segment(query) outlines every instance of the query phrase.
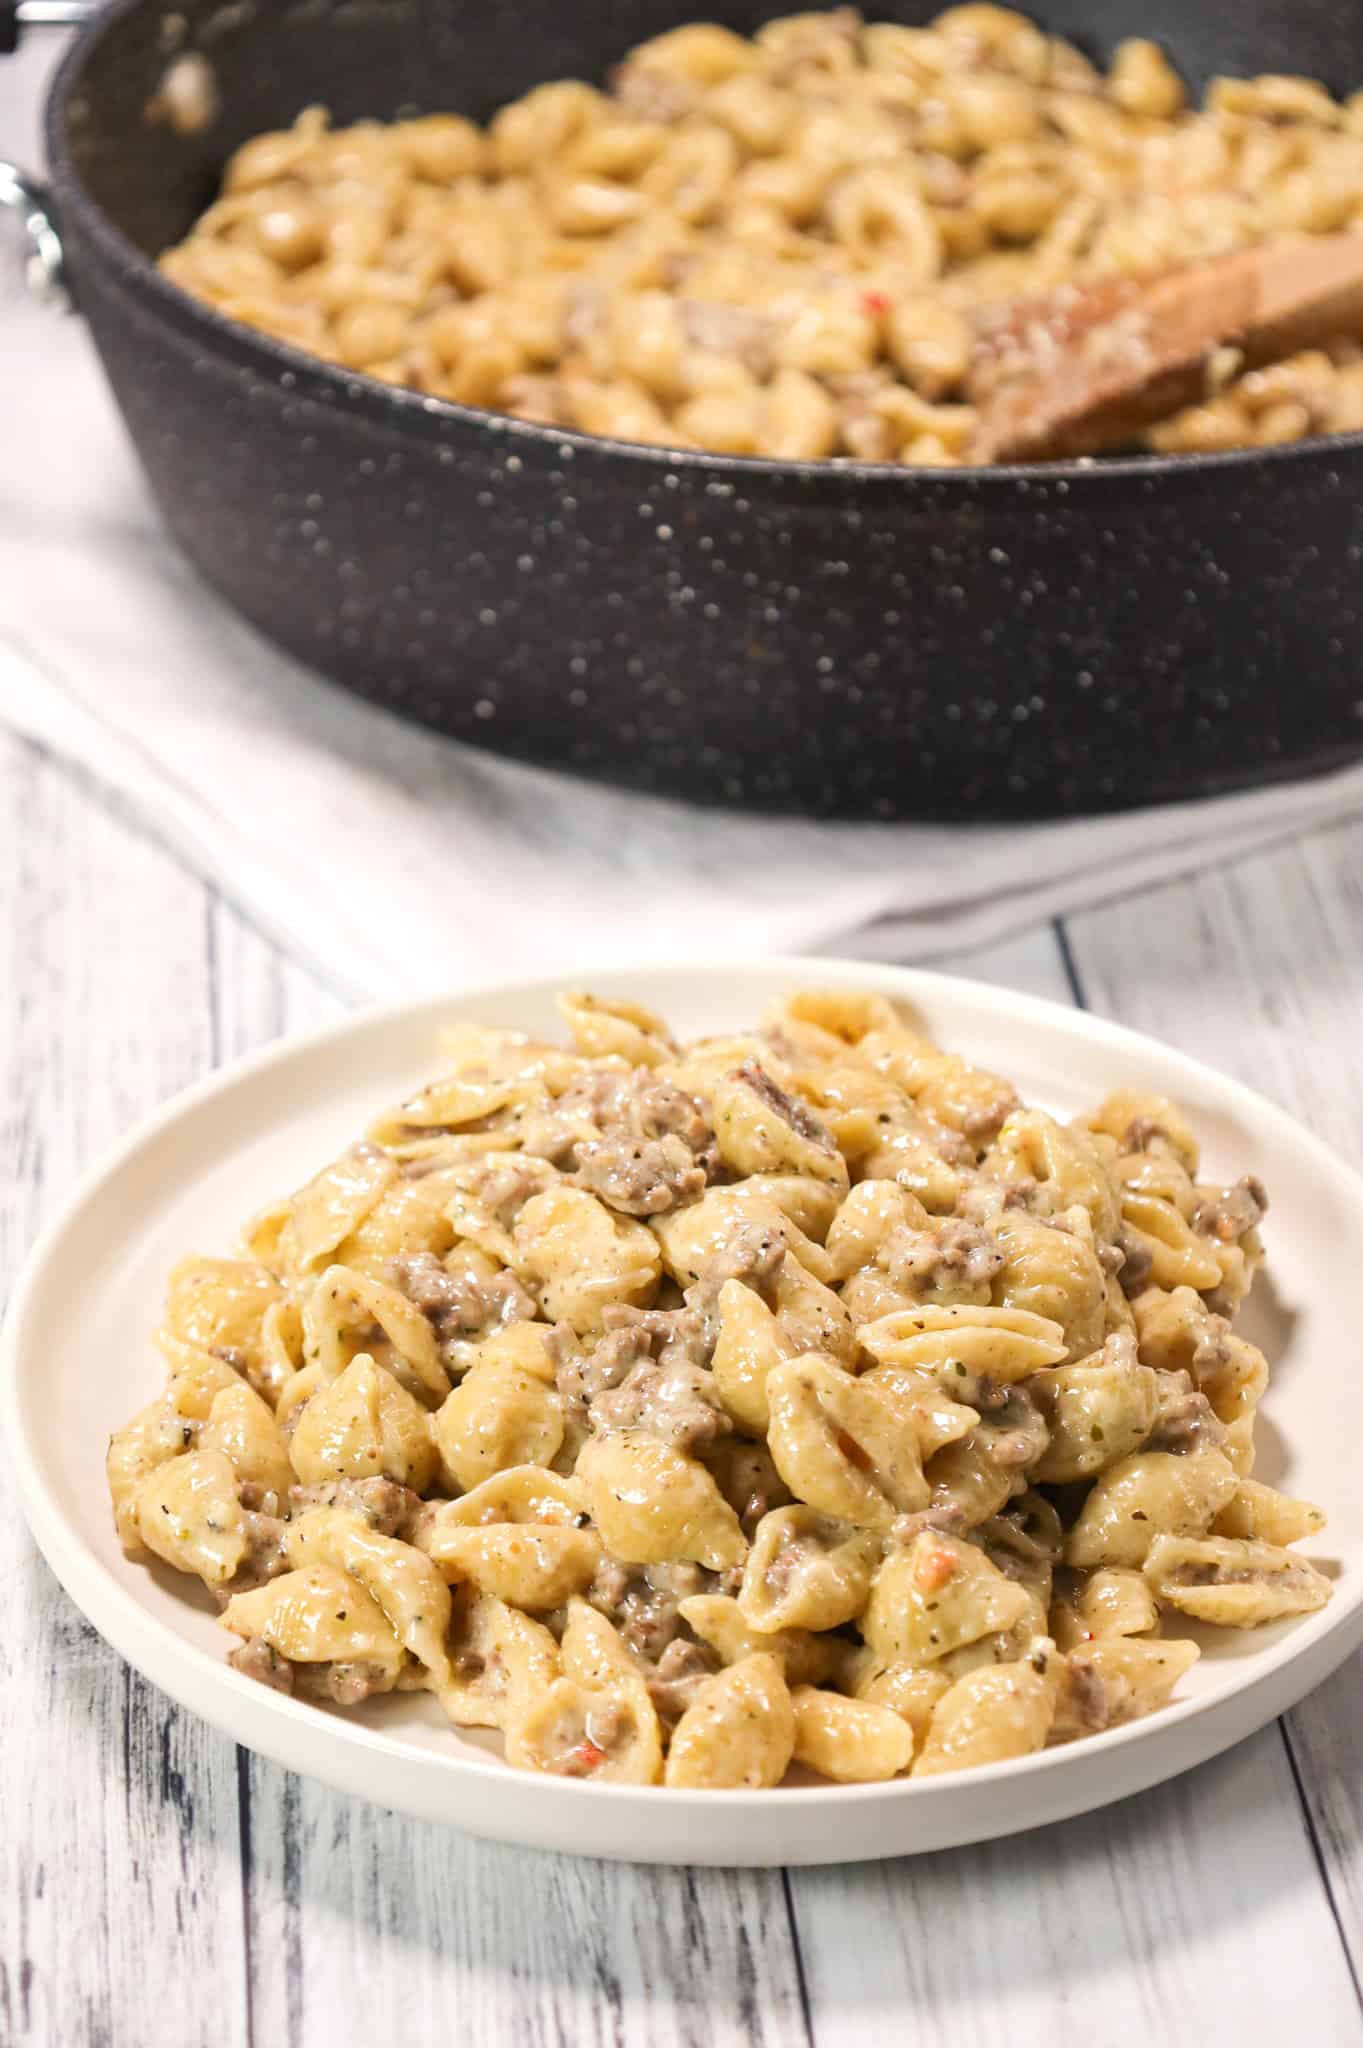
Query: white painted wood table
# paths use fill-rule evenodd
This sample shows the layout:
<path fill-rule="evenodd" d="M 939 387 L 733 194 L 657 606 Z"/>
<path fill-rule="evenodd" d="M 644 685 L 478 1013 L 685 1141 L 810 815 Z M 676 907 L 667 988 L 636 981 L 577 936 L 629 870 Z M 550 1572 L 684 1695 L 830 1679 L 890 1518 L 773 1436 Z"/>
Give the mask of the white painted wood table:
<path fill-rule="evenodd" d="M 651 1871 L 507 1851 L 353 1802 L 251 1756 L 174 1707 L 108 1650 L 55 1586 L 7 1496 L 0 1531 L 5 1606 L 0 1631 L 0 2048 L 343 2048 L 349 2043 L 455 2041 L 479 2048 L 738 2048 L 1145 2048 L 1238 2048 L 1310 2040 L 1313 2048 L 1363 2048 L 1363 1660 L 1357 1659 L 1286 1720 L 1194 1774 L 1090 1818 L 965 1852 L 868 1867 L 765 1873 Z M 84 1162 L 179 1087 L 256 1044 L 335 1014 L 341 1006 L 146 835 L 37 750 L 0 740 L 0 1112 L 4 1122 L 0 1289 Z M 1349 1155 L 1363 1154 L 1363 822 L 941 964 L 1115 1016 L 1236 1073 L 1287 1106 Z M 1340 1360 L 1341 1426 L 1358 1426 L 1349 1388 L 1360 1362 Z"/>
<path fill-rule="evenodd" d="M 350 1801 L 246 1754 L 151 1690 L 107 1649 L 54 1585 L 0 1480 L 0 2048 L 346 2048 L 353 2043 L 457 2043 L 487 2048 L 1146 2048 L 1245 2048 L 1309 2040 L 1312 2048 L 1363 2048 L 1363 1658 L 1355 1660 L 1285 1721 L 1174 1784 L 1088 1818 L 988 1847 L 885 1865 L 784 1873 L 659 1871 L 565 1861 L 486 1845 Z M 81 1166 L 171 1093 L 252 1046 L 335 1014 L 341 1006 L 149 838 L 39 751 L 0 739 L 0 1291 Z M 942 964 L 1121 1018 L 1241 1076 L 1363 1161 L 1363 822 Z M 1340 1359 L 1341 1427 L 1356 1428 L 1357 1358 Z M 30 96 L 0 144 L 31 153 Z"/>

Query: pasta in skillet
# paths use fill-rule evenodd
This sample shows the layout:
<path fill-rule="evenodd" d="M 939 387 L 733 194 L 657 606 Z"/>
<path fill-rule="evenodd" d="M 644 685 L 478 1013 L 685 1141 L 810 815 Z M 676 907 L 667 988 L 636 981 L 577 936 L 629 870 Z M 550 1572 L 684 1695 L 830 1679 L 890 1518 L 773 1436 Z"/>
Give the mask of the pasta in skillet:
<path fill-rule="evenodd" d="M 918 27 L 866 20 L 850 6 L 770 20 L 750 38 L 701 20 L 635 47 L 601 89 L 573 78 L 541 84 L 479 126 L 450 112 L 333 128 L 323 108 L 306 108 L 291 128 L 248 139 L 227 164 L 222 193 L 160 264 L 170 280 L 223 313 L 351 372 L 527 421 L 665 447 L 788 460 L 850 459 L 938 467 L 995 459 L 983 416 L 1010 307 L 1092 279 L 1144 278 L 1279 237 L 1329 233 L 1363 224 L 1363 92 L 1338 100 L 1320 82 L 1293 76 L 1212 79 L 1197 104 L 1165 52 L 1140 36 L 1118 42 L 1105 69 L 1021 13 L 971 0 Z M 1140 437 L 1160 454 L 1262 446 L 1363 426 L 1363 333 L 1257 365 L 1232 347 L 1214 353 L 1197 403 L 1181 403 Z"/>
<path fill-rule="evenodd" d="M 1021 1756 L 1119 1725 L 1164 1705 L 1199 1651 L 1161 1621 L 1254 1628 L 1323 1606 L 1330 1580 L 1289 1546 L 1320 1531 L 1321 1512 L 1252 1478 L 1254 1413 L 1268 1378 L 1263 1355 L 1230 1329 L 1262 1258 L 1263 1189 L 1251 1175 L 1224 1189 L 1200 1181 L 1197 1142 L 1173 1103 L 1121 1094 L 1069 1125 L 1020 1103 L 1008 1082 L 930 1044 L 888 1000 L 839 990 L 792 994 L 751 1034 L 682 1044 L 647 1010 L 572 993 L 560 999 L 572 1049 L 460 1022 L 447 1035 L 442 1073 L 296 1193 L 248 1224 L 237 1256 L 188 1258 L 172 1273 L 160 1343 L 170 1372 L 164 1391 L 110 1442 L 108 1482 L 123 1545 L 200 1579 L 220 1602 L 236 1668 L 278 1690 L 344 1707 L 399 1689 L 429 1689 L 454 1726 L 497 1730 L 512 1765 L 582 1778 L 705 1789 L 777 1787 L 793 1764 L 838 1783 L 929 1775 Z"/>

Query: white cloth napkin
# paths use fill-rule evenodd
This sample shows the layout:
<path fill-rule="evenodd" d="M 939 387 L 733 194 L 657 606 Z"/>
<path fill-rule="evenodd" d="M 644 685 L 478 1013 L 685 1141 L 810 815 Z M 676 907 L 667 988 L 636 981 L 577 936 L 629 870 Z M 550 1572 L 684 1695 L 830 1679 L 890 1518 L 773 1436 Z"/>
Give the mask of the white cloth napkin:
<path fill-rule="evenodd" d="M 712 814 L 506 763 L 416 730 L 322 682 L 265 644 L 198 581 L 162 534 L 82 327 L 19 301 L 0 292 L 0 721 L 105 783 L 280 942 L 340 991 L 355 998 L 472 984 L 504 975 L 834 947 L 872 957 L 919 958 L 966 946 L 1363 809 L 1363 765 L 1319 780 L 1159 811 L 1027 826 L 825 825 Z M 16 109 L 8 90 L 11 129 L 26 127 L 32 106 Z"/>
<path fill-rule="evenodd" d="M 266 645 L 201 584 L 163 537 L 80 325 L 10 303 L 0 328 L 0 392 L 11 394 L 0 438 L 0 720 L 109 785 L 292 952 L 348 995 L 366 996 L 540 971 L 836 946 L 872 957 L 915 958 L 970 944 L 1363 809 L 1363 766 L 1299 785 L 1142 813 L 1028 826 L 823 825 L 699 812 L 496 760 L 408 726 L 320 681 Z"/>

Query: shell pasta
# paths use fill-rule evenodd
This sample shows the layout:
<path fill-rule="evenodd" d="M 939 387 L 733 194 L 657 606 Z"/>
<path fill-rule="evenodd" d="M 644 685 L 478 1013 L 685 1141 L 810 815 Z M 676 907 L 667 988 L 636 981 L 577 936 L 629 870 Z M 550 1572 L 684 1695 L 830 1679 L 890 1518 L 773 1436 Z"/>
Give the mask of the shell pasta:
<path fill-rule="evenodd" d="M 297 1191 L 248 1222 L 235 1254 L 187 1257 L 170 1276 L 161 1344 L 166 1386 L 110 1443 L 107 1480 L 124 1548 L 200 1580 L 218 1601 L 237 1670 L 280 1691 L 346 1708 L 394 1691 L 428 1691 L 454 1727 L 495 1730 L 512 1766 L 588 1779 L 712 1790 L 778 1787 L 792 1768 L 843 1784 L 968 1769 L 1103 1732 L 1164 1705 L 1199 1653 L 1186 1621 L 1245 1629 L 1309 1613 L 1329 1599 L 1329 1577 L 1291 1547 L 1321 1530 L 1321 1511 L 1253 1478 L 1254 1420 L 1269 1368 L 1231 1325 L 1262 1260 L 1263 1187 L 1250 1175 L 1225 1188 L 1202 1180 L 1195 1135 L 1166 1099 L 1117 1094 L 1069 1124 L 1020 1102 L 1008 1081 L 936 1046 L 887 999 L 816 989 L 791 995 L 748 1034 L 680 1043 L 656 1015 L 575 992 L 561 998 L 566 1047 L 459 1021 L 446 1035 L 440 1073 Z"/>
<path fill-rule="evenodd" d="M 452 112 L 333 129 L 323 108 L 243 144 L 228 164 L 221 194 L 161 263 L 170 279 L 221 312 L 349 371 L 527 421 L 645 444 L 787 460 L 852 459 L 938 467 L 991 459 L 989 434 L 977 431 L 1007 306 L 1094 277 L 1150 276 L 1276 237 L 1326 233 L 1363 224 L 1363 93 L 1342 101 L 1305 77 L 1215 78 L 1197 106 L 1164 51 L 1138 36 L 1119 43 L 1105 69 L 1021 14 L 993 4 L 960 4 L 920 27 L 866 21 L 851 7 L 772 20 L 750 38 L 697 21 L 633 49 L 602 88 L 574 79 L 542 83 L 480 127 Z M 1264 445 L 1363 426 L 1363 336 L 1253 365 L 1232 347 L 1215 352 L 1200 396 L 1147 429 L 1146 444 L 1168 454 Z"/>

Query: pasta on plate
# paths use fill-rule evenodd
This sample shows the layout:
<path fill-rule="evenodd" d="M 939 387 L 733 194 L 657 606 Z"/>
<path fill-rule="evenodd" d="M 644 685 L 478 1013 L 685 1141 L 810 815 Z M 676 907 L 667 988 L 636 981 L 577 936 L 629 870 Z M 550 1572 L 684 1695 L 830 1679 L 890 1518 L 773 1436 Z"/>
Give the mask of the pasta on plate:
<path fill-rule="evenodd" d="M 1164 51 L 1141 37 L 1119 43 L 1106 70 L 1020 13 L 970 0 L 921 27 L 865 21 L 853 7 L 773 19 L 749 39 L 710 22 L 688 23 L 632 50 L 603 90 L 576 79 L 545 82 L 481 127 L 451 112 L 331 129 L 325 109 L 305 109 L 290 129 L 249 139 L 227 164 L 222 194 L 160 262 L 168 278 L 227 315 L 350 371 L 519 419 L 647 444 L 784 460 L 845 459 L 938 467 L 991 459 L 976 374 L 991 356 L 999 306 L 1097 277 L 1147 276 L 1281 236 L 1313 235 L 1363 225 L 1363 92 L 1342 101 L 1310 78 L 1216 78 L 1196 105 Z M 1159 453 L 1211 452 L 1363 427 L 1363 335 L 1254 367 L 1229 348 L 1214 357 L 1204 398 L 1157 421 L 1143 437 Z"/>
<path fill-rule="evenodd" d="M 1199 1652 L 1183 1621 L 1249 1628 L 1320 1608 L 1331 1582 L 1289 1546 L 1323 1527 L 1321 1512 L 1254 1479 L 1254 1420 L 1269 1368 L 1231 1325 L 1260 1265 L 1264 1190 L 1251 1175 L 1224 1189 L 1200 1181 L 1197 1141 L 1174 1103 L 1118 1093 L 1072 1124 L 1024 1105 L 1006 1080 L 934 1045 L 886 998 L 814 989 L 789 996 L 751 1033 L 677 1044 L 662 1019 L 632 1004 L 563 995 L 569 1048 L 460 1021 L 446 1033 L 441 1072 L 299 1190 L 251 1220 L 235 1255 L 188 1257 L 171 1274 L 160 1344 L 170 1373 L 163 1392 L 110 1441 L 109 1488 L 123 1545 L 201 1579 L 220 1602 L 236 1668 L 281 1691 L 343 1708 L 394 1690 L 429 1689 L 454 1727 L 496 1730 L 511 1765 L 602 1781 L 704 1788 L 779 1786 L 793 1763 L 838 1783 L 928 1775 L 1018 1757 L 1119 1725 L 1165 1704 Z"/>

